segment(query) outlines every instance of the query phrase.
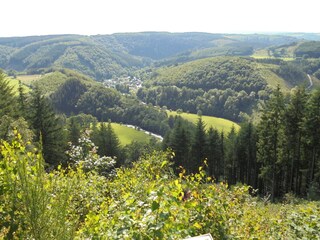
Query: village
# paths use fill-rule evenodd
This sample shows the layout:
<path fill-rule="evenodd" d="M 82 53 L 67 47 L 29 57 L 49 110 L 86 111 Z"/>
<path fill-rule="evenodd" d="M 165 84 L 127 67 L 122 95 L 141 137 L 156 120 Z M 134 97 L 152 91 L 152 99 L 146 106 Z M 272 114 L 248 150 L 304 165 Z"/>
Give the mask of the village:
<path fill-rule="evenodd" d="M 127 76 L 128 77 L 123 77 L 108 79 L 103 81 L 103 85 L 107 87 L 109 87 L 117 89 L 120 87 L 123 88 L 123 87 L 127 88 L 128 91 L 131 90 L 135 91 L 142 87 L 142 81 L 139 79 L 135 77 Z"/>

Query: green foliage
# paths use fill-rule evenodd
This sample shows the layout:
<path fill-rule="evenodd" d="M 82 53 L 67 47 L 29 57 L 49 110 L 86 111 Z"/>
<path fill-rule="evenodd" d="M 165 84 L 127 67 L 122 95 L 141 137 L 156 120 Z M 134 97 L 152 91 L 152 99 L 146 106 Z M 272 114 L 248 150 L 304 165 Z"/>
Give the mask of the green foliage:
<path fill-rule="evenodd" d="M 64 181 L 59 178 L 59 174 L 52 173 L 48 174 L 45 172 L 43 159 L 41 155 L 35 152 L 38 150 L 27 151 L 21 143 L 21 138 L 17 134 L 17 139 L 10 143 L 2 141 L 0 149 L 1 157 L 0 169 L 1 203 L 1 210 L 0 217 L 1 221 L 0 228 L 0 236 L 10 239 L 32 238 L 35 239 L 72 239 L 75 232 L 77 216 L 70 213 L 68 208 L 71 198 L 70 194 L 75 182 L 70 180 L 66 186 Z"/>
<path fill-rule="evenodd" d="M 91 114 L 99 119 L 107 118 L 106 114 L 108 109 L 109 108 L 113 108 L 120 104 L 119 103 L 121 98 L 121 94 L 115 90 L 110 88 L 93 87 L 83 94 L 79 100 L 78 105 L 77 103 L 79 111 L 82 111 Z"/>
<path fill-rule="evenodd" d="M 34 141 L 38 143 L 43 149 L 44 158 L 46 162 L 52 165 L 57 165 L 65 160 L 65 156 L 64 152 L 66 149 L 66 133 L 63 129 L 62 124 L 59 118 L 55 114 L 51 105 L 47 98 L 43 96 L 38 88 L 33 92 L 29 107 L 30 111 L 28 117 L 31 126 L 35 133 Z"/>
<path fill-rule="evenodd" d="M 259 73 L 254 62 L 250 60 L 242 58 L 222 57 L 210 58 L 198 60 L 172 67 L 164 67 L 157 70 L 156 75 L 152 80 L 156 85 L 174 85 L 178 87 L 185 87 L 193 89 L 197 89 L 200 88 L 206 91 L 213 88 L 224 89 L 230 88 L 237 91 L 245 90 L 248 94 L 252 91 L 258 91 L 264 89 L 266 84 L 264 80 Z"/>
<path fill-rule="evenodd" d="M 116 161 L 111 157 L 107 157 L 107 154 L 104 154 L 101 158 L 97 152 L 99 151 L 99 147 L 92 142 L 90 138 L 90 134 L 88 130 L 85 130 L 81 135 L 78 141 L 78 145 L 70 145 L 70 149 L 66 152 L 69 157 L 69 162 L 74 164 L 82 169 L 87 172 L 94 171 L 102 175 L 107 175 L 114 166 Z"/>
<path fill-rule="evenodd" d="M 81 82 L 80 80 L 74 78 L 70 78 L 62 84 L 53 94 L 51 97 L 52 99 L 53 104 L 58 111 L 62 112 L 73 113 L 77 113 L 77 104 L 79 100 L 83 93 L 84 93 L 88 90 L 87 89 L 86 85 Z"/>
<path fill-rule="evenodd" d="M 296 49 L 295 53 L 297 57 L 314 58 L 319 58 L 320 56 L 320 43 L 317 41 L 308 41 L 298 45 L 300 46 Z"/>
<path fill-rule="evenodd" d="M 17 129 L 21 136 L 21 138 L 24 143 L 31 142 L 34 136 L 34 133 L 29 129 L 29 125 L 27 121 L 23 118 L 21 117 L 17 119 L 11 117 L 7 115 L 3 115 L 5 116 L 0 117 L 0 139 L 10 141 L 14 140 L 15 136 L 16 135 L 14 133 Z"/>
<path fill-rule="evenodd" d="M 206 115 L 222 117 L 237 121 L 241 120 L 243 113 L 250 114 L 259 99 L 259 93 L 263 91 L 268 91 L 266 78 L 264 72 L 271 72 L 271 71 L 252 60 L 248 59 L 232 57 L 219 57 L 198 60 L 175 66 L 163 67 L 156 70 L 151 75 L 145 85 L 146 87 L 138 90 L 137 95 L 142 101 L 155 105 L 164 106 L 174 110 L 181 108 L 186 112 L 196 113 L 199 111 Z"/>
<path fill-rule="evenodd" d="M 120 153 L 120 144 L 119 139 L 112 127 L 111 122 L 110 120 L 107 125 L 105 122 L 99 124 L 99 126 L 93 128 L 93 142 L 97 145 L 98 149 L 98 154 L 102 156 L 119 157 Z"/>
<path fill-rule="evenodd" d="M 88 170 L 84 172 L 82 166 L 65 169 L 59 168 L 55 171 L 49 173 L 44 170 L 44 162 L 40 154 L 32 150 L 28 151 L 21 142 L 19 134 L 11 144 L 2 140 L 0 150 L 1 155 L 0 170 L 0 234 L 1 238 L 18 239 L 143 239 L 183 239 L 187 237 L 210 233 L 216 239 L 319 239 L 319 226 L 320 206 L 318 202 L 299 201 L 294 204 L 275 204 L 265 203 L 256 198 L 251 197 L 248 193 L 249 187 L 243 186 L 236 186 L 229 188 L 227 184 L 213 182 L 211 178 L 207 176 L 203 168 L 199 167 L 199 172 L 191 175 L 185 175 L 184 169 L 177 178 L 172 172 L 170 161 L 172 154 L 167 152 L 155 152 L 132 164 L 132 168 L 118 168 L 113 176 L 108 179 Z M 95 155 L 85 155 L 89 159 L 93 159 Z"/>
<path fill-rule="evenodd" d="M 0 116 L 7 115 L 11 115 L 11 116 L 15 115 L 15 111 L 17 108 L 17 100 L 14 96 L 13 89 L 14 88 L 10 86 L 8 80 L 6 80 L 4 73 L 3 73 L 0 68 Z"/>
<path fill-rule="evenodd" d="M 289 83 L 293 86 L 296 86 L 308 83 L 307 75 L 306 74 L 301 68 L 294 64 L 288 63 L 283 63 L 282 65 L 281 63 L 279 70 L 276 72 Z"/>
<path fill-rule="evenodd" d="M 123 33 L 119 34 L 90 36 L 70 35 L 39 36 L 15 38 L 0 38 L 0 67 L 7 70 L 28 71 L 32 71 L 35 69 L 51 67 L 60 67 L 73 69 L 99 80 L 114 77 L 112 76 L 129 75 L 131 71 L 152 63 L 156 60 L 164 60 L 164 64 L 190 61 L 196 59 L 220 55 L 229 56 L 250 55 L 254 49 L 276 45 L 287 44 L 296 41 L 295 37 L 263 35 L 258 34 L 248 35 L 196 33 L 145 32 L 143 33 Z"/>

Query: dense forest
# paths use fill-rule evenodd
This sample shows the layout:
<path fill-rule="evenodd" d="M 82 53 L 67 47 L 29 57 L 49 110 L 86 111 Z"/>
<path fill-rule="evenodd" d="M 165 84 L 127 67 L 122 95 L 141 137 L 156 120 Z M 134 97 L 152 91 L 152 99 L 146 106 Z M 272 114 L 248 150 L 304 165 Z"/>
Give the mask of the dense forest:
<path fill-rule="evenodd" d="M 150 32 L 91 36 L 67 35 L 8 38 L 0 38 L 0 67 L 4 68 L 0 75 L 0 239 L 180 239 L 210 232 L 215 239 L 320 239 L 320 197 L 320 61 L 317 55 L 317 35 L 250 35 L 191 33 L 175 34 Z M 112 123 L 117 123 L 161 135 L 163 140 L 150 137 L 150 141 L 141 142 L 137 139 L 126 145 L 121 145 Z M 204 120 L 208 116 L 222 117 L 234 121 L 233 127 L 219 131 L 212 123 L 209 127 Z M 194 124 L 180 113 L 192 113 L 198 119 Z M 133 86 L 127 83 L 133 79 L 142 82 Z M 113 86 L 105 83 L 106 78 L 112 78 Z"/>

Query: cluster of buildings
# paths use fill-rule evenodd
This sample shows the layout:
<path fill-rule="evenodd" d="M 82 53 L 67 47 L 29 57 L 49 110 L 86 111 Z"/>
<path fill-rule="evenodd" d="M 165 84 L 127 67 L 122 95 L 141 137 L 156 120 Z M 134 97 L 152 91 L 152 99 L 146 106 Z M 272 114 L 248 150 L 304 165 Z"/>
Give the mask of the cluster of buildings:
<path fill-rule="evenodd" d="M 131 90 L 136 90 L 142 87 L 142 81 L 139 79 L 135 77 L 127 76 L 129 77 L 121 77 L 110 79 L 104 80 L 103 82 L 104 86 L 113 88 L 117 88 L 120 86 L 125 86 L 129 88 Z"/>

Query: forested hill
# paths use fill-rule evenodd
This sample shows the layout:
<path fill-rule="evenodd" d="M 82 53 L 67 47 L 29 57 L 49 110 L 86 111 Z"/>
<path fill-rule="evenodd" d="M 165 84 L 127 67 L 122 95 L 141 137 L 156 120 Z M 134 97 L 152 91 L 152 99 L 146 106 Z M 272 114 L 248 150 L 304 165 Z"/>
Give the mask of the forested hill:
<path fill-rule="evenodd" d="M 145 86 L 138 91 L 137 95 L 144 102 L 162 106 L 166 106 L 171 109 L 180 109 L 194 113 L 201 111 L 203 114 L 221 117 L 237 121 L 247 114 L 251 115 L 253 109 L 256 105 L 257 101 L 267 99 L 270 93 L 270 89 L 279 85 L 286 90 L 297 85 L 303 85 L 307 86 L 309 84 L 307 74 L 294 64 L 290 64 L 284 61 L 276 62 L 262 62 L 253 58 L 233 57 L 214 57 L 159 68 L 140 75 L 146 77 Z"/>
<path fill-rule="evenodd" d="M 7 70 L 24 71 L 31 72 L 38 68 L 59 67 L 74 69 L 99 80 L 121 75 L 128 75 L 134 70 L 150 64 L 158 60 L 183 61 L 211 56 L 224 55 L 251 55 L 256 48 L 262 48 L 272 46 L 277 46 L 294 42 L 297 38 L 289 36 L 261 35 L 257 34 L 247 35 L 238 35 L 199 33 L 178 33 L 156 32 L 145 32 L 143 33 L 127 33 L 107 35 L 86 36 L 76 35 L 63 35 L 43 36 L 0 38 L 0 68 Z"/>

